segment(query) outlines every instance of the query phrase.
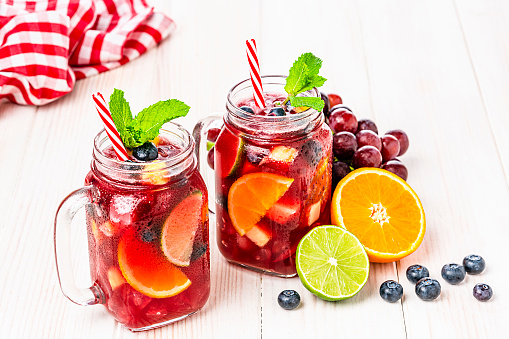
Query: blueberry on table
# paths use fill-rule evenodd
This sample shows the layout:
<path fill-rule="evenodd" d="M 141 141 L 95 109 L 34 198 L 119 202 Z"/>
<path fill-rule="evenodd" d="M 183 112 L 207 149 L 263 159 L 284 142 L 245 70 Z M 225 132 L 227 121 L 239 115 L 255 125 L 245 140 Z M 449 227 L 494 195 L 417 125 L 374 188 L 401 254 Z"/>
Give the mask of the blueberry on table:
<path fill-rule="evenodd" d="M 409 281 L 415 284 L 421 279 L 427 277 L 429 277 L 429 272 L 427 268 L 421 265 L 417 264 L 408 267 L 406 271 L 406 275 Z"/>
<path fill-rule="evenodd" d="M 240 109 L 246 112 L 250 113 L 254 113 L 253 109 L 251 107 L 247 106 L 243 106 L 241 107 L 240 108 Z"/>
<path fill-rule="evenodd" d="M 158 151 L 156 146 L 151 142 L 147 142 L 142 145 L 134 148 L 132 152 L 133 156 L 138 160 L 143 161 L 152 161 L 157 159 L 158 155 Z"/>
<path fill-rule="evenodd" d="M 298 307 L 300 303 L 300 297 L 299 293 L 293 290 L 284 290 L 279 294 L 278 299 L 278 303 L 283 309 L 288 310 L 292 310 Z"/>
<path fill-rule="evenodd" d="M 466 273 L 476 275 L 474 274 L 479 274 L 483 272 L 485 268 L 485 262 L 484 260 L 481 256 L 473 254 L 466 256 L 463 260 L 463 265 L 465 269 Z"/>
<path fill-rule="evenodd" d="M 441 274 L 443 279 L 449 283 L 455 285 L 460 283 L 464 280 L 466 273 L 465 269 L 463 266 L 453 263 L 449 264 L 447 264 L 442 267 Z"/>
<path fill-rule="evenodd" d="M 482 301 L 487 301 L 491 299 L 493 295 L 493 293 L 492 289 L 489 285 L 481 283 L 474 285 L 473 291 L 473 295 L 477 300 Z"/>
<path fill-rule="evenodd" d="M 269 113 L 268 116 L 285 116 L 286 114 L 283 108 L 279 107 L 274 107 L 276 108 L 272 108 Z"/>
<path fill-rule="evenodd" d="M 440 284 L 437 280 L 430 278 L 426 277 L 419 280 L 416 285 L 415 290 L 417 296 L 421 299 L 425 301 L 430 301 L 435 299 L 439 296 L 441 292 L 441 288 Z"/>
<path fill-rule="evenodd" d="M 403 295 L 403 289 L 402 285 L 397 282 L 392 280 L 388 280 L 381 284 L 379 292 L 381 297 L 383 299 L 388 302 L 395 302 L 401 299 Z"/>

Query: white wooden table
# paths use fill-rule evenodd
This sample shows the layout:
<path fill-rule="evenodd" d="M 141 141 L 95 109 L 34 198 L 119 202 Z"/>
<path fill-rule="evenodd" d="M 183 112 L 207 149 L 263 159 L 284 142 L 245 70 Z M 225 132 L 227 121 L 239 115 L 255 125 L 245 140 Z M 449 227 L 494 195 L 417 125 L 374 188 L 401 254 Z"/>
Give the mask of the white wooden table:
<path fill-rule="evenodd" d="M 177 22 L 177 31 L 157 48 L 121 68 L 78 82 L 72 94 L 44 107 L 23 107 L 11 104 L 0 105 L 0 338 L 399 338 L 507 338 L 509 314 L 507 245 L 509 241 L 509 1 L 502 0 L 274 1 L 171 1 L 152 2 Z M 109 94 L 116 87 L 124 90 L 134 112 L 160 99 L 179 98 L 192 106 L 190 114 L 179 121 L 191 131 L 195 122 L 211 112 L 223 111 L 228 88 L 249 75 L 244 47 L 246 38 L 257 38 L 262 74 L 285 74 L 295 57 L 309 50 L 323 59 L 322 74 L 329 79 L 322 90 L 339 93 L 359 118 L 373 118 L 382 133 L 390 128 L 403 128 L 410 137 L 410 150 L 402 158 L 409 170 L 409 183 L 420 196 L 426 212 L 428 229 L 422 246 L 412 255 L 393 264 L 372 264 L 368 283 L 356 297 L 342 302 L 324 302 L 305 290 L 298 278 L 284 279 L 261 275 L 230 265 L 221 256 L 215 246 L 211 246 L 211 296 L 205 308 L 195 316 L 170 326 L 135 335 L 114 322 L 102 306 L 78 307 L 65 298 L 58 287 L 53 251 L 53 221 L 56 208 L 67 193 L 81 186 L 90 164 L 93 137 L 102 126 L 90 99 L 94 90 Z M 459 262 L 469 253 L 482 254 L 488 265 L 482 276 L 468 276 L 458 287 L 447 284 L 439 275 L 443 263 Z M 442 285 L 442 296 L 434 302 L 422 302 L 405 276 L 406 267 L 415 263 L 425 264 Z M 379 284 L 388 279 L 400 280 L 406 294 L 401 302 L 386 304 L 378 295 Z M 277 294 L 288 287 L 300 292 L 303 303 L 296 311 L 285 311 L 277 305 Z M 83 228 L 76 235 L 76 275 L 85 281 L 88 273 Z M 495 298 L 484 304 L 472 298 L 472 287 L 480 281 L 492 285 Z M 214 217 L 211 219 L 211 244 L 215 243 Z"/>

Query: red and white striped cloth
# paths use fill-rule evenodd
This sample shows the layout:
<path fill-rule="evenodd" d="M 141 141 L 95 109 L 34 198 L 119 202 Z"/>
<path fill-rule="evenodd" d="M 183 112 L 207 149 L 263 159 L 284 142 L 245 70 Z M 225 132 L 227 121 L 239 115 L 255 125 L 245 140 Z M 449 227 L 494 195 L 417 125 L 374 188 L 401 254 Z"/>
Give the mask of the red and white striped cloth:
<path fill-rule="evenodd" d="M 76 81 L 120 66 L 136 58 L 168 36 L 175 28 L 174 22 L 163 14 L 155 12 L 144 0 L 40 0 L 36 1 L 14 0 L 0 0 L 0 103 L 5 100 L 27 105 L 43 105 L 55 100 L 71 91 Z"/>

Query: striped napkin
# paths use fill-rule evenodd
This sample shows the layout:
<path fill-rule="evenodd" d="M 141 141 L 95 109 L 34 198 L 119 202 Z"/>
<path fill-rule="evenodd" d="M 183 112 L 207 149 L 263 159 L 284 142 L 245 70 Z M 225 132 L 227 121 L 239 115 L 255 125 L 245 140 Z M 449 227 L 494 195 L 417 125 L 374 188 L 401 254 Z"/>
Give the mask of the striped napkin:
<path fill-rule="evenodd" d="M 43 105 L 53 101 L 70 92 L 73 88 L 76 81 L 115 68 L 136 58 L 168 36 L 175 28 L 174 22 L 163 14 L 155 12 L 144 0 L 41 0 L 35 1 L 13 0 L 0 0 L 0 103 L 6 100 L 25 105 Z"/>

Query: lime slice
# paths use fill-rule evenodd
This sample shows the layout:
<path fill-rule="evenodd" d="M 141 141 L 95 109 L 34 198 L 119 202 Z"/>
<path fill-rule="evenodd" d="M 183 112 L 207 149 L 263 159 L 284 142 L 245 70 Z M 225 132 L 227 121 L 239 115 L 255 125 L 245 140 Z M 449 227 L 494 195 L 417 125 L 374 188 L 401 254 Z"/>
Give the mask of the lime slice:
<path fill-rule="evenodd" d="M 311 292 L 322 299 L 332 301 L 347 299 L 358 293 L 366 283 L 369 273 L 369 260 L 363 246 L 353 234 L 337 226 L 328 225 L 315 227 L 302 238 L 297 248 L 296 257 L 296 268 L 302 283 Z"/>

